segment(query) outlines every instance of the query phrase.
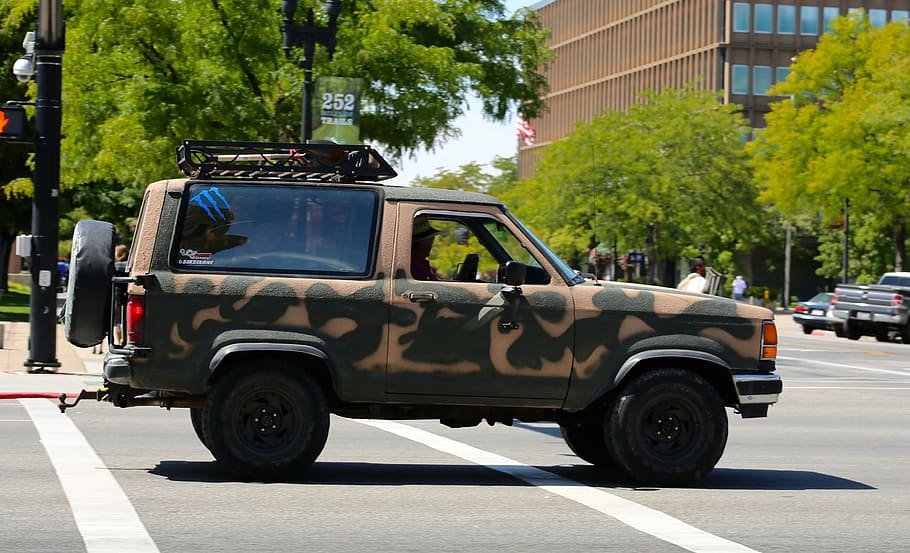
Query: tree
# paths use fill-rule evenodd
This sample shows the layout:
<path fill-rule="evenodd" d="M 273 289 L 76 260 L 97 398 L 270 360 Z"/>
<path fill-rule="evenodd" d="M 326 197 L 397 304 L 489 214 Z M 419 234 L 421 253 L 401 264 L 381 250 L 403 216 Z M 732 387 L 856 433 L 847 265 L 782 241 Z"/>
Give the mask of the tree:
<path fill-rule="evenodd" d="M 31 213 L 31 193 L 29 177 L 32 171 L 27 164 L 33 149 L 30 145 L 0 140 L 0 158 L 3 162 L 0 166 L 0 290 L 7 289 L 8 285 L 7 273 L 15 235 L 29 232 L 29 224 Z M 36 5 L 30 4 L 28 8 L 16 9 L 6 3 L 0 3 L 0 64 L 5 70 L 0 72 L 0 102 L 11 100 L 25 100 L 28 88 L 28 84 L 18 83 L 10 70 L 15 62 L 24 52 L 21 46 L 25 33 L 34 28 L 34 17 Z"/>
<path fill-rule="evenodd" d="M 752 245 L 759 240 L 763 212 L 756 204 L 756 196 L 742 143 L 746 124 L 734 105 L 722 105 L 711 91 L 697 91 L 690 85 L 683 89 L 665 89 L 660 93 L 646 92 L 628 113 L 605 112 L 590 123 L 580 123 L 573 134 L 546 148 L 533 179 L 519 184 L 512 192 L 522 200 L 517 210 L 564 259 L 577 259 L 589 249 L 589 240 L 615 242 L 621 252 L 646 248 L 654 268 L 660 259 L 676 259 L 699 251 L 709 259 L 719 259 L 722 250 Z M 649 281 L 658 281 L 660 275 L 650 272 Z"/>
<path fill-rule="evenodd" d="M 142 186 L 153 180 L 175 174 L 174 149 L 185 138 L 269 140 L 293 141 L 297 139 L 303 72 L 295 64 L 297 52 L 288 61 L 282 55 L 279 4 L 276 0 L 213 0 L 209 2 L 174 2 L 170 0 L 135 0 L 126 3 L 97 0 L 68 1 L 66 66 L 64 84 L 64 179 L 68 184 L 101 183 Z M 338 45 L 333 62 L 318 48 L 314 74 L 362 77 L 367 83 L 361 133 L 365 142 L 379 142 L 393 159 L 420 146 L 432 148 L 457 132 L 451 124 L 466 108 L 466 98 L 473 93 L 481 98 L 486 116 L 502 120 L 516 107 L 532 113 L 539 110 L 545 85 L 541 70 L 549 56 L 544 44 L 545 35 L 532 11 L 506 19 L 501 0 L 407 0 L 385 1 L 346 0 L 339 20 Z M 322 13 L 315 0 L 301 1 L 298 15 L 310 7 Z"/>
<path fill-rule="evenodd" d="M 822 37 L 815 50 L 802 53 L 796 60 L 786 81 L 775 86 L 770 93 L 790 98 L 774 104 L 767 118 L 767 128 L 759 132 L 751 146 L 756 177 L 763 190 L 762 196 L 787 217 L 817 212 L 824 221 L 832 221 L 842 216 L 845 200 L 849 200 L 855 250 L 850 265 L 859 268 L 858 273 L 879 273 L 891 267 L 902 271 L 906 257 L 907 228 L 910 221 L 910 61 L 910 27 L 901 21 L 877 29 L 860 13 L 834 21 L 831 31 Z M 873 239 L 876 234 L 890 236 L 893 254 L 893 265 L 877 262 L 880 240 Z M 833 255 L 843 253 L 828 238 L 822 256 L 824 276 L 828 276 L 839 265 L 829 262 Z"/>

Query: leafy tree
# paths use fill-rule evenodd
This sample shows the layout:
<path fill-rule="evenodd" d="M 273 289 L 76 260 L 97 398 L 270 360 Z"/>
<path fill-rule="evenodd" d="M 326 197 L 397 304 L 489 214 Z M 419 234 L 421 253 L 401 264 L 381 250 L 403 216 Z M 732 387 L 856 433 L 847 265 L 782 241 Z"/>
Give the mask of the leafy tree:
<path fill-rule="evenodd" d="M 732 258 L 719 255 L 725 250 L 755 244 L 760 238 L 762 210 L 756 207 L 756 196 L 742 143 L 746 124 L 734 105 L 722 105 L 712 92 L 695 90 L 691 85 L 683 89 L 665 89 L 660 93 L 646 92 L 627 114 L 607 111 L 589 123 L 580 123 L 573 134 L 547 148 L 532 180 L 521 182 L 512 192 L 523 200 L 517 210 L 564 259 L 578 259 L 590 246 L 591 236 L 608 243 L 615 241 L 620 251 L 647 248 L 653 270 L 660 258 L 674 260 L 698 252 L 710 260 Z M 656 281 L 660 275 L 650 272 L 649 281 Z"/>
<path fill-rule="evenodd" d="M 891 267 L 902 270 L 906 257 L 907 228 L 910 221 L 910 107 L 910 27 L 900 21 L 876 30 L 861 13 L 834 21 L 831 31 L 822 37 L 815 50 L 802 53 L 791 68 L 790 77 L 770 91 L 790 99 L 772 104 L 766 126 L 751 145 L 755 174 L 763 189 L 762 197 L 788 218 L 803 213 L 819 213 L 825 222 L 841 217 L 845 200 L 849 200 L 853 241 L 851 265 L 862 278 Z M 831 261 L 842 254 L 833 236 L 824 236 L 820 257 L 823 276 L 835 276 L 840 265 Z M 880 258 L 880 240 L 874 237 L 890 236 L 893 264 Z"/>
<path fill-rule="evenodd" d="M 272 0 L 214 0 L 207 2 L 73 0 L 68 6 L 64 99 L 64 175 L 69 184 L 110 183 L 139 186 L 174 173 L 173 151 L 184 138 L 297 140 L 303 73 L 295 63 L 298 52 L 285 60 L 281 46 L 279 2 Z M 531 114 L 540 108 L 544 82 L 541 71 L 549 55 L 544 46 L 545 35 L 532 11 L 507 19 L 500 0 L 406 0 L 384 1 L 347 0 L 338 21 L 338 47 L 331 63 L 322 49 L 317 49 L 314 74 L 362 77 L 367 84 L 361 134 L 365 141 L 382 143 L 393 158 L 421 146 L 432 148 L 458 131 L 451 124 L 466 108 L 469 94 L 480 96 L 486 116 L 500 120 L 518 106 Z M 299 23 L 308 6 L 323 14 L 315 0 L 301 1 L 295 18 Z"/>
<path fill-rule="evenodd" d="M 31 145 L 0 140 L 0 158 L 3 162 L 0 166 L 0 290 L 7 289 L 7 272 L 15 236 L 22 233 L 28 233 L 31 213 L 31 191 L 29 177 L 32 171 L 27 164 L 33 150 Z M 18 82 L 11 72 L 12 65 L 24 52 L 21 45 L 26 31 L 34 29 L 35 5 L 18 10 L 5 3 L 0 3 L 0 67 L 5 68 L 0 74 L 0 102 L 11 100 L 26 100 L 28 85 Z"/>

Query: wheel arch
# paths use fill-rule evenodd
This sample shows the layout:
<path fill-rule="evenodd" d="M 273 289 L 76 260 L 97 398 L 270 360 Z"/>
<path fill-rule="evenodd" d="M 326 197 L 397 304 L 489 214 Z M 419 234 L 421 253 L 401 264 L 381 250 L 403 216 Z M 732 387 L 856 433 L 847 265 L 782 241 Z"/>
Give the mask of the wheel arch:
<path fill-rule="evenodd" d="M 678 368 L 691 371 L 697 374 L 705 380 L 716 389 L 726 405 L 734 405 L 739 401 L 731 375 L 731 367 L 719 357 L 711 353 L 689 350 L 664 349 L 639 352 L 629 357 L 620 368 L 613 380 L 611 389 L 608 394 L 616 394 L 626 383 L 651 370 L 661 368 Z"/>
<path fill-rule="evenodd" d="M 207 384 L 212 385 L 225 374 L 233 368 L 245 362 L 258 360 L 265 356 L 275 359 L 282 360 L 308 373 L 323 390 L 327 397 L 335 398 L 335 381 L 330 361 L 327 355 L 320 348 L 306 344 L 259 342 L 230 343 L 218 349 L 209 361 Z"/>

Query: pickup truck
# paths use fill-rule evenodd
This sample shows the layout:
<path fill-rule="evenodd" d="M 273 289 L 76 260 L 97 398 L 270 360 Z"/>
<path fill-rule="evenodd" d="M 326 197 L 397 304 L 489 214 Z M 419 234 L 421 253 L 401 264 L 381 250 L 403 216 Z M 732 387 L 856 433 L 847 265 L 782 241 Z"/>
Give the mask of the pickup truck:
<path fill-rule="evenodd" d="M 682 485 L 703 478 L 720 459 L 728 437 L 727 407 L 746 419 L 765 417 L 783 389 L 775 369 L 777 333 L 772 311 L 723 298 L 665 288 L 582 278 L 550 250 L 495 197 L 479 193 L 382 185 L 395 171 L 370 146 L 187 141 L 178 148 L 178 165 L 189 178 L 159 181 L 147 187 L 125 269 L 113 267 L 114 227 L 104 221 L 80 220 L 75 229 L 64 329 L 67 340 L 82 347 L 108 340 L 103 366 L 104 384 L 94 397 L 118 407 L 151 406 L 188 409 L 196 436 L 228 473 L 243 479 L 294 479 L 318 458 L 329 434 L 330 414 L 356 419 L 437 420 L 450 427 L 472 427 L 481 423 L 548 422 L 557 424 L 568 447 L 581 459 L 649 485 Z"/>
<path fill-rule="evenodd" d="M 910 272 L 887 272 L 882 275 L 877 285 L 862 285 L 840 284 L 836 287 L 834 302 L 834 316 L 844 321 L 843 333 L 848 339 L 856 340 L 865 335 L 875 336 L 878 341 L 890 341 L 894 334 L 900 336 L 903 343 L 910 343 Z"/>

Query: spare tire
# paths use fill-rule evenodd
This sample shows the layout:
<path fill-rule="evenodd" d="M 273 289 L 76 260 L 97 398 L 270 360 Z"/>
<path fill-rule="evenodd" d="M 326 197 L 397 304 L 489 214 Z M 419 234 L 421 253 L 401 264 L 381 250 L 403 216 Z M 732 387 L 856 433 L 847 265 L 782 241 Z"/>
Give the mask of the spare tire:
<path fill-rule="evenodd" d="M 63 318 L 65 338 L 72 344 L 81 347 L 87 347 L 99 344 L 106 335 L 109 319 L 112 278 L 114 271 L 114 247 L 116 240 L 115 228 L 111 223 L 92 220 L 83 220 L 78 222 L 75 228 L 72 243 L 69 278 L 66 295 L 66 304 Z"/>

